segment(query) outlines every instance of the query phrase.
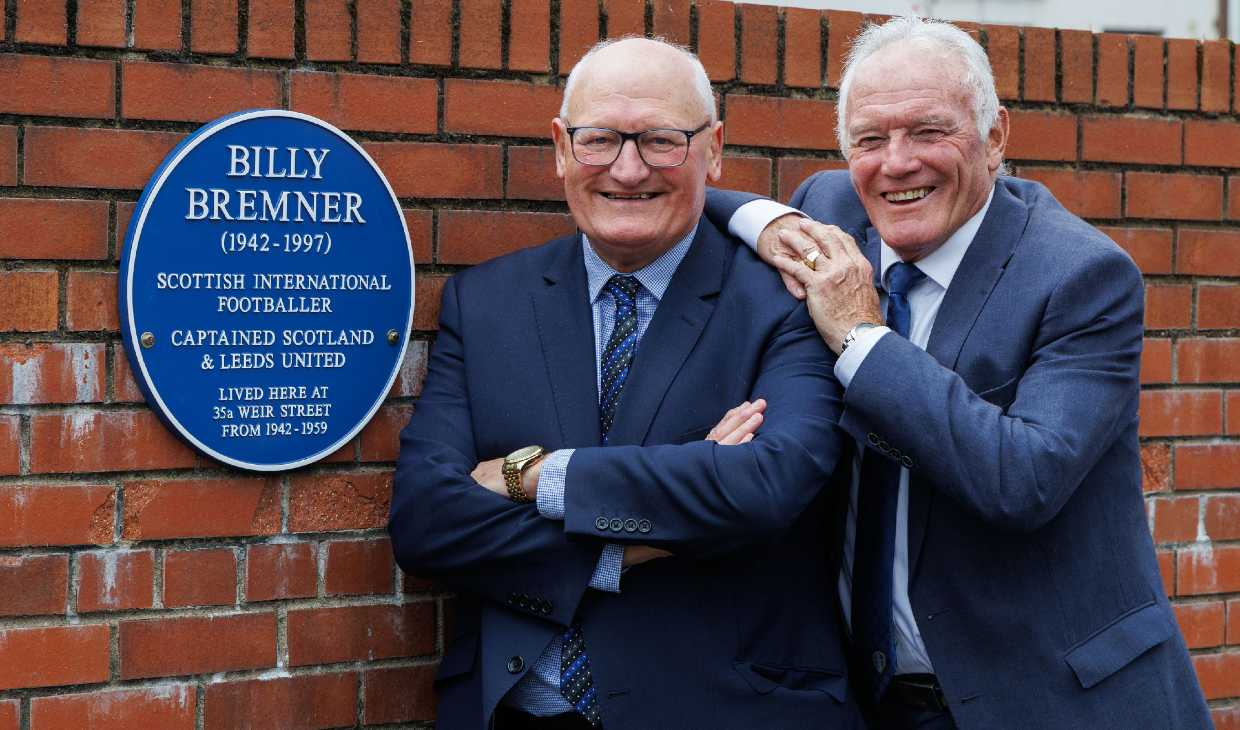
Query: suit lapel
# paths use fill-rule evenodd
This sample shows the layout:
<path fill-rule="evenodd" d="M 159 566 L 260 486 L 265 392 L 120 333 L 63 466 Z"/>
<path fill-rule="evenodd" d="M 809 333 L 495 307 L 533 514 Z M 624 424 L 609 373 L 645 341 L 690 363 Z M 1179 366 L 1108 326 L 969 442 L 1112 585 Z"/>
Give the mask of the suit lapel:
<path fill-rule="evenodd" d="M 543 285 L 531 294 L 539 338 L 561 431 L 562 443 L 567 446 L 583 446 L 599 444 L 600 439 L 593 322 L 579 235 L 565 239 L 560 251 L 543 275 Z"/>
<path fill-rule="evenodd" d="M 703 216 L 689 251 L 677 269 L 651 322 L 638 345 L 609 436 L 609 444 L 642 444 L 669 386 L 698 340 L 714 309 L 730 260 L 730 251 L 721 234 Z"/>

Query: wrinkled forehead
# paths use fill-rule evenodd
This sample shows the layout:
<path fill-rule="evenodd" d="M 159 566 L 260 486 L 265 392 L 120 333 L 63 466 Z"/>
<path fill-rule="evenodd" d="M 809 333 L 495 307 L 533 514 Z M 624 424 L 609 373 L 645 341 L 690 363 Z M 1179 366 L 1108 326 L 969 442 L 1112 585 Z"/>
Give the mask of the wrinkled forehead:
<path fill-rule="evenodd" d="M 967 65 L 957 50 L 932 39 L 914 39 L 891 44 L 860 62 L 855 71 L 851 93 L 882 93 L 921 89 L 947 95 L 970 97 L 967 81 Z"/>

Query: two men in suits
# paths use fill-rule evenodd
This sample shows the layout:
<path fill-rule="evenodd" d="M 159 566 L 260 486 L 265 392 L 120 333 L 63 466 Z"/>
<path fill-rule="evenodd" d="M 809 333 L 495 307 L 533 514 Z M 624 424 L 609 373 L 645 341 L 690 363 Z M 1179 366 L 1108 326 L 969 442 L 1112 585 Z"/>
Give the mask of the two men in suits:
<path fill-rule="evenodd" d="M 791 204 L 831 228 L 784 216 L 763 229 L 769 202 L 747 203 L 730 225 L 751 239 L 762 229 L 757 250 L 807 304 L 845 390 L 841 425 L 853 442 L 838 589 L 849 623 L 854 680 L 880 728 L 1209 728 L 1208 713 L 1160 579 L 1142 498 L 1137 424 L 1143 300 L 1141 275 L 1128 257 L 1108 239 L 1064 209 L 1042 186 L 1001 175 L 1009 118 L 997 99 L 985 51 L 966 34 L 947 24 L 899 18 L 865 29 L 852 48 L 839 92 L 839 140 L 849 171 L 814 175 L 798 189 Z M 709 201 L 710 214 L 726 221 L 740 200 L 723 193 Z"/>
<path fill-rule="evenodd" d="M 454 277 L 444 289 L 439 330 L 420 399 L 402 437 L 389 526 L 398 563 L 407 570 L 436 577 L 458 591 L 450 642 L 437 675 L 440 728 L 728 728 L 859 727 L 861 719 L 846 677 L 846 663 L 829 562 L 828 479 L 843 459 L 840 388 L 831 371 L 833 360 L 803 306 L 786 292 L 776 272 L 702 216 L 706 181 L 720 175 L 722 136 L 708 79 L 693 55 L 659 41 L 629 39 L 598 46 L 580 61 L 566 83 L 563 108 L 553 123 L 557 170 L 580 233 L 481 264 Z"/>

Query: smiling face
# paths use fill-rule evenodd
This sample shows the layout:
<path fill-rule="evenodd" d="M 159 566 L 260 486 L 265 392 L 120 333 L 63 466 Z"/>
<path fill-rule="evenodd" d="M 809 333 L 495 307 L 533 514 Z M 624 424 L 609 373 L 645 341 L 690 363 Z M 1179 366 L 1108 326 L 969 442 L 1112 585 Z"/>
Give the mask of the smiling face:
<path fill-rule="evenodd" d="M 625 141 L 618 158 L 609 166 L 582 165 L 574 158 L 567 126 L 605 127 L 628 133 L 658 128 L 694 130 L 709 120 L 694 91 L 691 65 L 678 53 L 663 45 L 635 38 L 604 48 L 591 58 L 570 99 L 567 118 L 553 120 L 557 173 L 565 182 L 566 199 L 575 220 L 601 258 L 618 271 L 632 271 L 642 267 L 672 247 L 694 227 L 703 209 L 706 179 L 717 180 L 721 172 L 722 124 L 713 124 L 690 139 L 688 159 L 679 167 L 649 167 L 643 162 L 633 141 Z"/>
<path fill-rule="evenodd" d="M 939 247 L 983 206 L 1000 167 L 1007 135 L 1007 111 L 1000 109 L 998 122 L 984 139 L 979 139 L 970 92 L 961 82 L 964 64 L 934 45 L 922 42 L 904 42 L 879 50 L 858 68 L 848 100 L 848 161 L 853 183 L 871 221 L 885 241 L 907 262 L 916 261 Z"/>

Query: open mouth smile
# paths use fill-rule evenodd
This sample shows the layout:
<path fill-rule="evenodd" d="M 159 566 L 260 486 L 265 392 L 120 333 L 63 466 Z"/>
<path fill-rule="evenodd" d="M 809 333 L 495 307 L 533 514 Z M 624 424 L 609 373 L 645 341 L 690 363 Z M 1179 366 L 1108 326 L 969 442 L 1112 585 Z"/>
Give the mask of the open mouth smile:
<path fill-rule="evenodd" d="M 896 192 L 883 193 L 882 196 L 888 203 L 908 203 L 917 201 L 923 199 L 936 189 L 931 186 Z"/>
<path fill-rule="evenodd" d="M 617 193 L 610 193 L 604 192 L 600 194 L 609 200 L 622 201 L 635 201 L 650 200 L 660 195 L 660 193 L 651 193 L 653 192 L 627 194 Z"/>

